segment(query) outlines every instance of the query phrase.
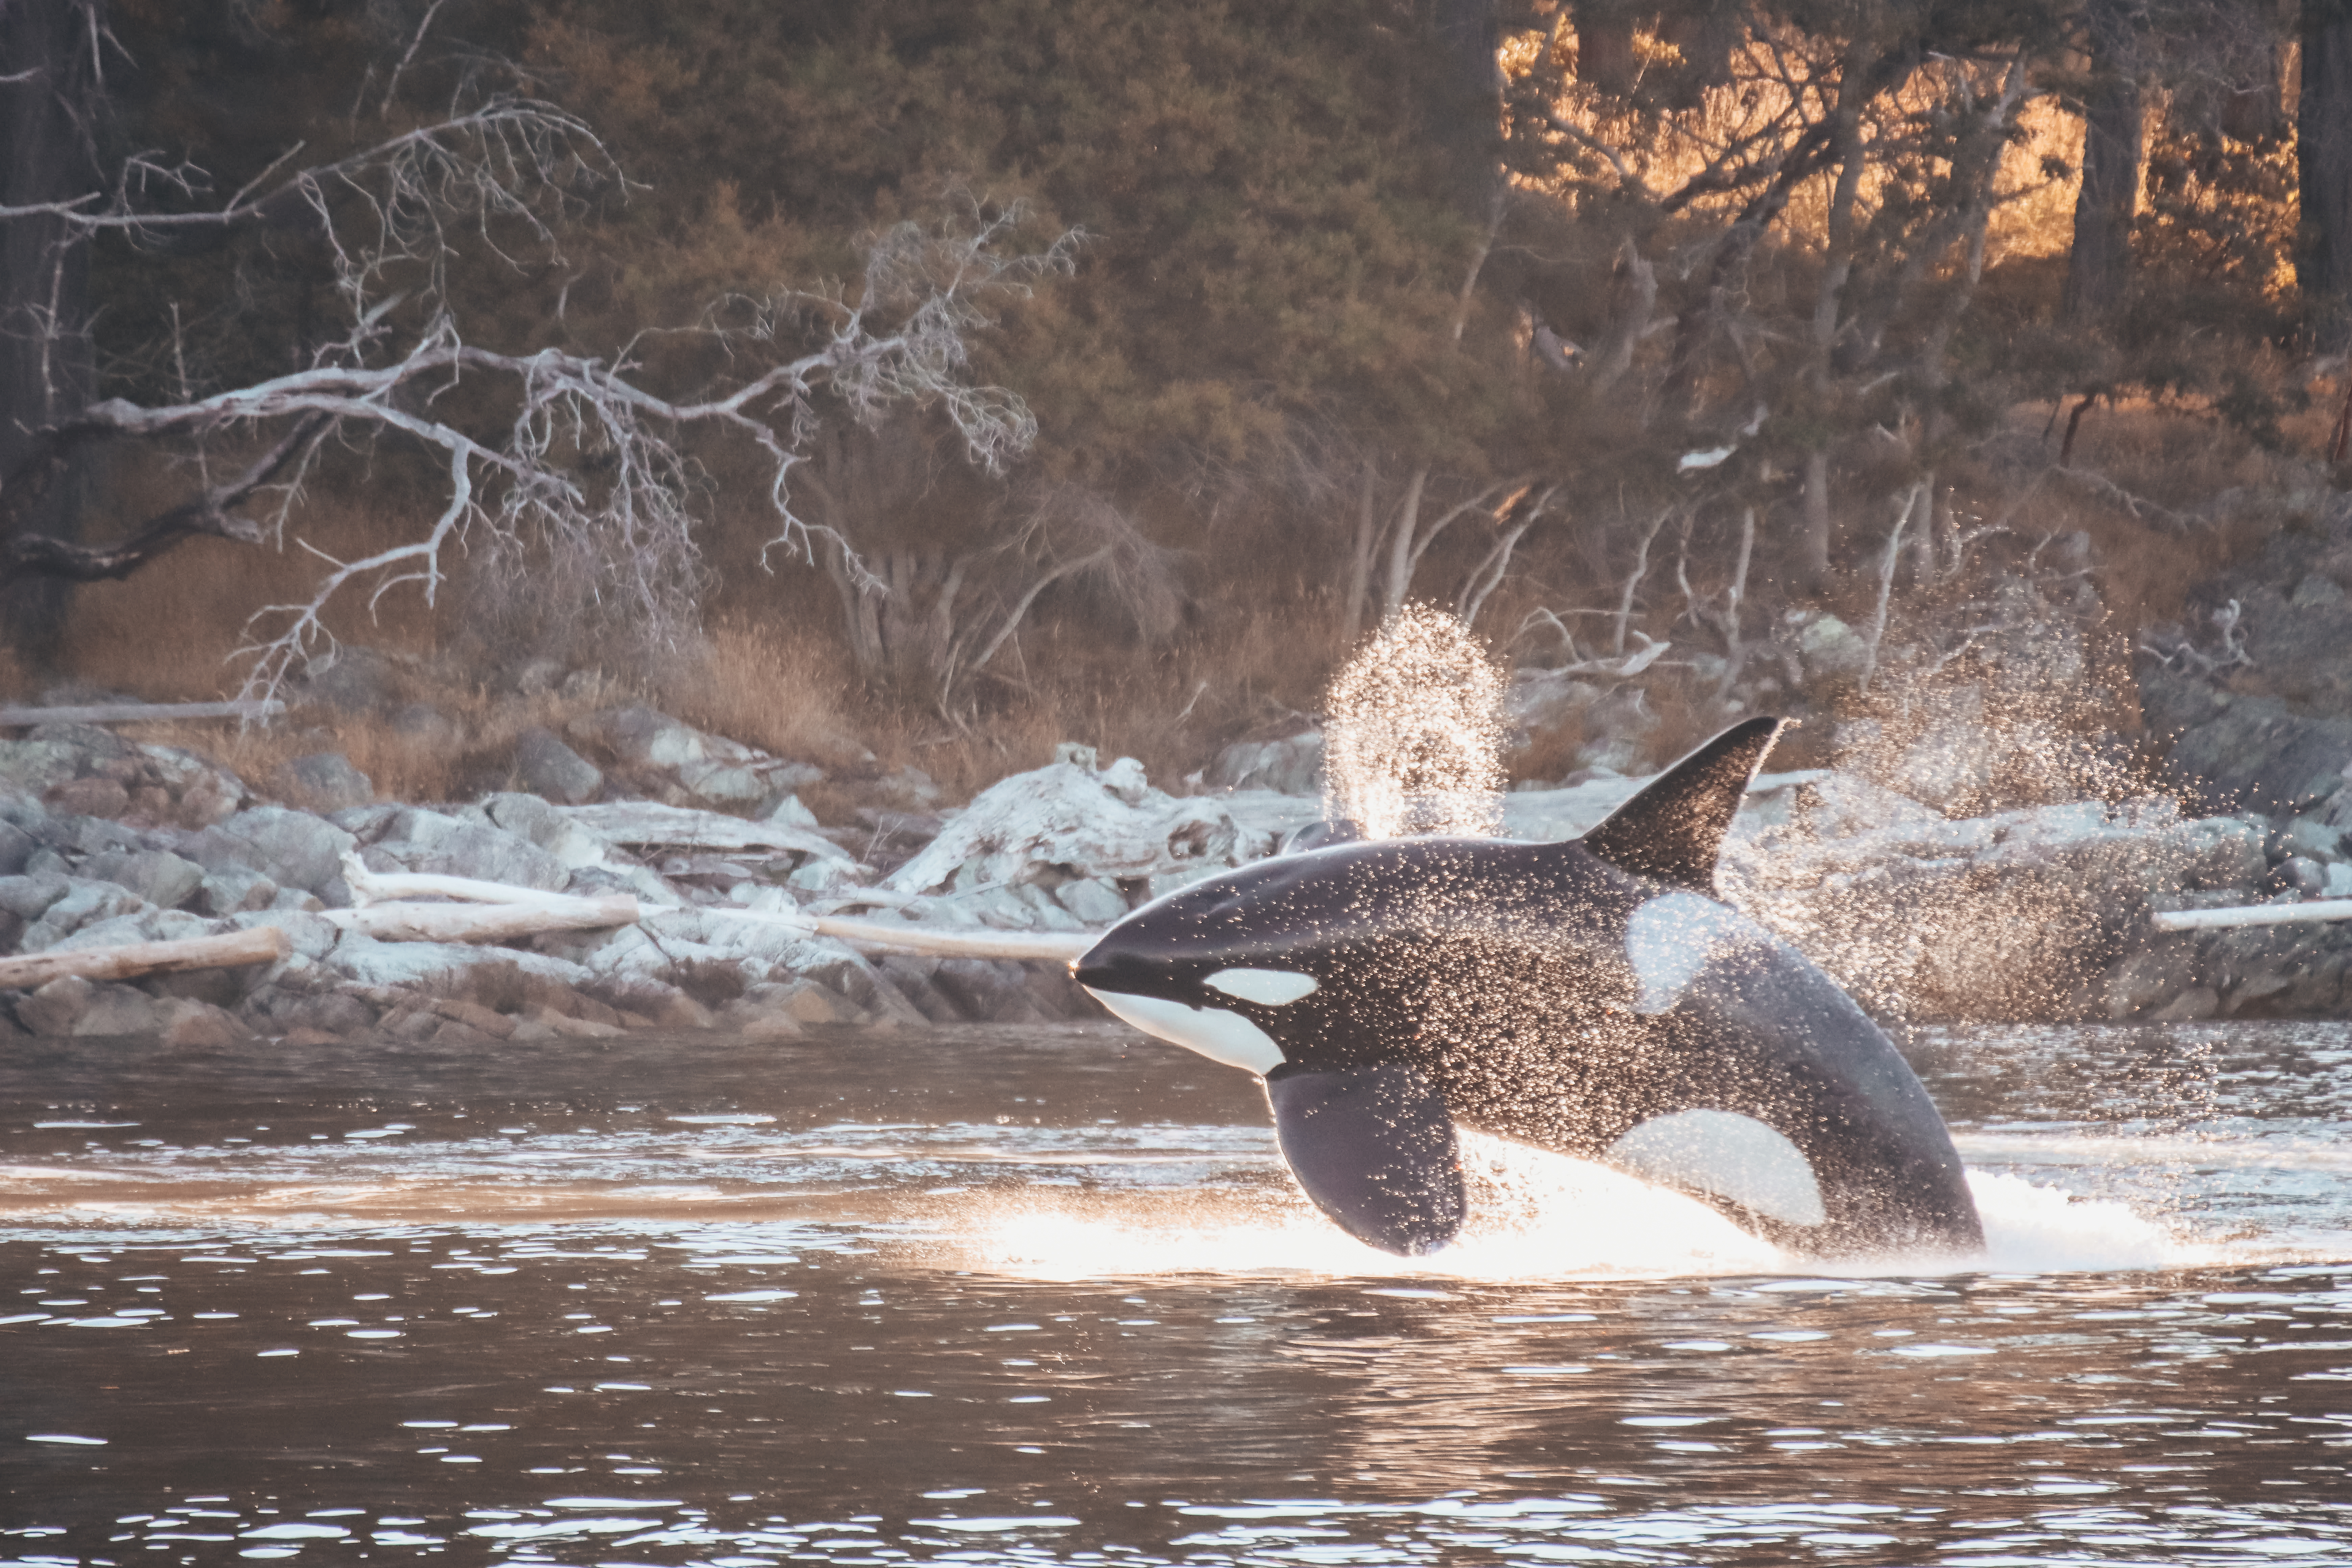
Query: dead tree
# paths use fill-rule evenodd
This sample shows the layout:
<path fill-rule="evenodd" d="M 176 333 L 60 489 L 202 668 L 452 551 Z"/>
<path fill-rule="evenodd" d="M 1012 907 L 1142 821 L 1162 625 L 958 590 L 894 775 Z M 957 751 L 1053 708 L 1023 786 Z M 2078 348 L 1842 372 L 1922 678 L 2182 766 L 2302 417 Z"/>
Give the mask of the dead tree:
<path fill-rule="evenodd" d="M 1009 247 L 1025 215 L 960 199 L 940 224 L 902 223 L 871 238 L 858 278 L 768 299 L 730 300 L 682 333 L 723 352 L 733 373 L 688 397 L 657 389 L 635 343 L 607 360 L 556 349 L 499 353 L 467 341 L 444 291 L 460 226 L 491 247 L 527 241 L 553 253 L 577 174 L 617 182 L 620 173 L 587 125 L 551 104 L 500 98 L 326 164 L 271 170 L 216 205 L 150 211 L 136 195 L 159 181 L 200 194 L 202 172 L 149 163 L 108 191 L 0 207 L 0 231 L 37 225 L 68 250 L 108 230 L 149 237 L 176 229 L 230 226 L 290 209 L 308 211 L 330 249 L 350 329 L 298 372 L 174 403 L 72 402 L 30 433 L 26 453 L 0 479 L 0 581 L 90 581 L 128 576 L 194 536 L 299 548 L 319 563 L 315 589 L 304 601 L 267 606 L 247 624 L 246 698 L 268 697 L 295 666 L 332 644 L 324 613 L 352 593 L 372 606 L 404 585 L 436 605 L 457 546 L 472 556 L 489 606 L 545 597 L 552 584 L 569 584 L 607 632 L 645 645 L 674 645 L 694 628 L 701 571 L 694 508 L 702 485 L 694 441 L 732 437 L 761 455 L 775 530 L 770 549 L 814 562 L 829 546 L 861 586 L 876 582 L 854 540 L 795 510 L 791 484 L 814 437 L 830 419 L 869 420 L 894 405 L 934 408 L 977 465 L 998 471 L 1034 440 L 1035 422 L 1019 397 L 969 375 L 970 343 L 1003 302 L 1072 265 L 1075 234 L 1028 254 Z M 22 531 L 68 475 L 74 456 L 104 442 L 135 442 L 192 458 L 225 447 L 244 456 L 233 479 L 199 482 L 192 495 L 109 545 L 92 547 Z M 298 532 L 304 481 L 331 441 L 426 455 L 446 472 L 441 509 L 407 541 L 353 559 Z"/>

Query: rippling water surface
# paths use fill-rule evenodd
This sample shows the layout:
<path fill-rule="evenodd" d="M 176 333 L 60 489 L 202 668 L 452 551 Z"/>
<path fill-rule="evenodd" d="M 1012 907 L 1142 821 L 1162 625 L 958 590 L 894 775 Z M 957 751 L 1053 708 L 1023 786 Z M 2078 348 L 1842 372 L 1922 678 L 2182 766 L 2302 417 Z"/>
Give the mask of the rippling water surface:
<path fill-rule="evenodd" d="M 2352 1563 L 2352 1025 L 1933 1032 L 1909 1044 L 1974 1171 L 1990 1251 L 1962 1267 L 1901 1258 L 1828 1271 L 1748 1237 L 1702 1208 L 1599 1170 L 1484 1141 L 1470 1147 L 1478 1220 L 1456 1249 L 1410 1264 L 1362 1249 L 1319 1220 L 1288 1185 L 1252 1080 L 1111 1028 L 814 1035 L 782 1044 L 688 1036 L 512 1047 L 483 1058 L 412 1047 L 180 1052 L 131 1043 L 13 1046 L 0 1072 L 0 1563 L 408 1560 L 578 1563 Z"/>

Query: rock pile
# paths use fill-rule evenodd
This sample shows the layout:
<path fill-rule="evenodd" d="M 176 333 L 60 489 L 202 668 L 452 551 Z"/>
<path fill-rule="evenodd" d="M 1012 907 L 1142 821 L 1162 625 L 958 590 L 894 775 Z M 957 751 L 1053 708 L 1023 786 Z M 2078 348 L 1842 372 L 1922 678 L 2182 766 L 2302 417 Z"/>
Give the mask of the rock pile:
<path fill-rule="evenodd" d="M 0 745 L 0 948 L 26 953 L 201 936 L 267 922 L 286 931 L 294 952 L 268 969 L 172 975 L 124 985 L 64 979 L 5 1000 L 16 1027 L 40 1034 L 162 1033 L 186 1043 L 229 1041 L 249 1032 L 324 1037 L 373 1028 L 457 1040 L 596 1034 L 630 1026 L 724 1026 L 786 1032 L 810 1022 L 1016 1022 L 1092 1015 L 1092 1005 L 1057 969 L 988 960 L 868 956 L 758 913 L 858 910 L 918 929 L 1080 931 L 1114 921 L 1137 902 L 1273 847 L 1212 799 L 1175 799 L 1152 787 L 1130 758 L 1103 767 L 1078 747 L 1047 768 L 1003 781 L 958 813 L 861 808 L 865 827 L 824 830 L 790 790 L 821 775 L 638 708 L 595 716 L 593 742 L 630 759 L 593 793 L 633 786 L 667 797 L 568 804 L 515 791 L 442 806 L 373 803 L 318 813 L 261 800 L 240 780 L 182 752 L 126 742 L 100 728 L 55 724 Z M 506 947 L 376 941 L 322 918 L 353 902 L 341 868 L 348 853 L 371 871 L 457 876 L 551 892 L 633 895 L 648 914 L 636 927 L 550 933 Z M 908 770 L 883 781 L 877 798 L 900 805 L 937 799 L 928 782 Z M 908 850 L 887 878 L 857 856 L 887 838 Z M 734 815 L 681 803 L 726 798 Z"/>
<path fill-rule="evenodd" d="M 1096 1015 L 1058 966 L 981 959 L 873 958 L 771 915 L 852 915 L 920 931 L 1087 931 L 1196 878 L 1264 856 L 1320 813 L 1315 747 L 1292 743 L 1235 762 L 1234 777 L 1289 784 L 1174 797 L 1152 786 L 1139 763 L 1067 746 L 1052 765 L 999 782 L 959 811 L 910 771 L 881 782 L 850 825 L 822 826 L 793 793 L 823 775 L 639 708 L 597 713 L 573 736 L 597 761 L 549 733 L 542 756 L 561 787 L 436 805 L 372 802 L 317 812 L 271 801 L 202 757 L 67 723 L 0 742 L 0 949 L 31 954 L 278 926 L 293 952 L 270 967 L 176 974 L 125 984 L 65 980 L 0 998 L 0 1028 L 81 1037 L 154 1031 L 184 1044 L 225 1043 L 252 1033 L 320 1039 L 371 1029 L 462 1042 L 597 1035 L 636 1026 L 792 1031 L 812 1022 L 1017 1022 Z M 2338 786 L 2299 816 L 2185 818 L 2167 802 L 2061 805 L 1958 819 L 1848 775 L 1811 771 L 1762 779 L 1727 855 L 1726 890 L 1825 963 L 1871 1005 L 1914 1017 L 2175 1017 L 2330 1011 L 2344 1004 L 2352 926 L 2297 925 L 2171 936 L 2149 929 L 2154 910 L 2352 892 L 2352 785 Z M 502 947 L 376 941 L 324 918 L 352 903 L 345 856 L 373 872 L 453 875 L 551 892 L 635 897 L 646 918 L 619 930 L 551 932 Z M 1508 796 L 1506 832 L 1555 840 L 1589 829 L 1639 785 L 1604 775 L 1577 787 Z"/>

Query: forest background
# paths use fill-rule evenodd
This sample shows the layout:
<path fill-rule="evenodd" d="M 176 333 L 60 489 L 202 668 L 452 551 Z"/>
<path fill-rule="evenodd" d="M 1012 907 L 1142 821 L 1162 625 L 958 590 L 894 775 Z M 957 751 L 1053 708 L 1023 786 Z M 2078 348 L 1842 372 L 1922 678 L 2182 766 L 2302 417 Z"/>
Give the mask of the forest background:
<path fill-rule="evenodd" d="M 1175 782 L 1236 739 L 1295 731 L 1366 631 L 1409 599 L 1451 607 L 1506 661 L 1570 678 L 1577 692 L 1513 756 L 1519 779 L 1653 763 L 1741 710 L 1814 716 L 1790 760 L 1824 755 L 1848 723 L 2006 679 L 2075 732 L 2138 731 L 2129 660 L 2184 617 L 2190 590 L 2283 530 L 2313 527 L 2347 480 L 2352 279 L 2352 8 L 2336 0 L 1800 1 L 1282 0 L 1133 8 L 1078 0 L 0 0 L 0 567 L 12 697 L 103 689 L 154 700 L 302 689 L 349 644 L 381 649 L 463 728 L 462 746 L 351 720 L 342 742 L 389 792 L 436 795 L 496 782 L 502 734 L 631 692 L 743 740 L 851 771 L 916 763 L 961 792 L 1083 741 Z M 2190 626 L 2172 639 L 2229 652 L 2231 628 Z"/>

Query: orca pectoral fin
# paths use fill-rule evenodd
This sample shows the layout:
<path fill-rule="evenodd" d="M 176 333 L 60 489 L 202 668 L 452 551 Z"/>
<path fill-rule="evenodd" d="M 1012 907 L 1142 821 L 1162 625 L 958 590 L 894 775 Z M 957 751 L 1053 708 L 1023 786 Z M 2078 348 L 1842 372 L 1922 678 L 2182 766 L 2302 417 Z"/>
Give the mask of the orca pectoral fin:
<path fill-rule="evenodd" d="M 1750 782 L 1788 720 L 1760 717 L 1735 725 L 1696 750 L 1643 789 L 1578 841 L 1588 852 L 1624 871 L 1716 896 L 1715 872 L 1720 847 Z"/>
<path fill-rule="evenodd" d="M 1466 1205 L 1454 1128 L 1435 1085 L 1423 1075 L 1400 1064 L 1331 1070 L 1278 1067 L 1265 1080 L 1282 1153 L 1315 1205 L 1349 1233 L 1374 1247 L 1407 1256 L 1433 1252 L 1454 1239 L 1463 1222 Z"/>

